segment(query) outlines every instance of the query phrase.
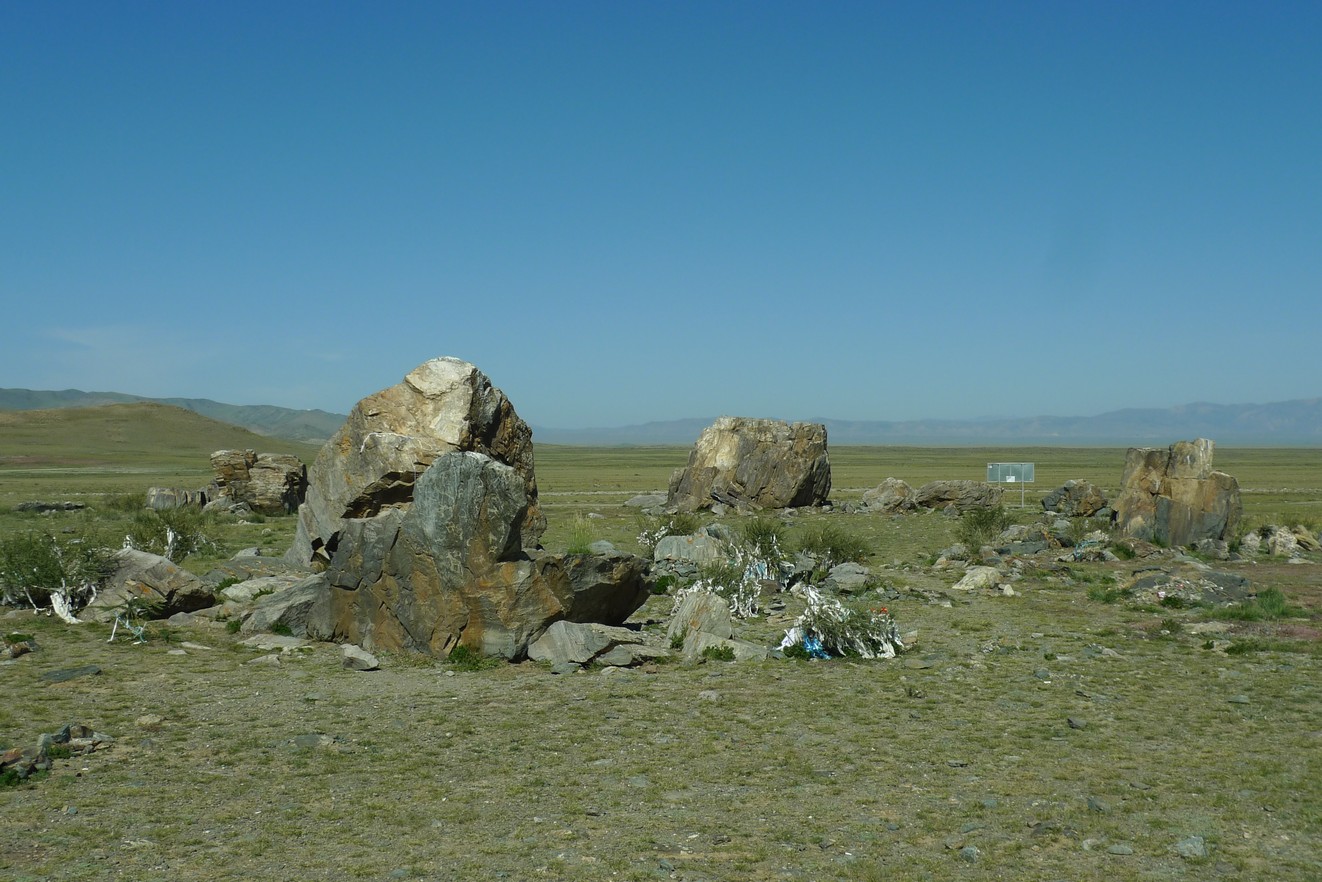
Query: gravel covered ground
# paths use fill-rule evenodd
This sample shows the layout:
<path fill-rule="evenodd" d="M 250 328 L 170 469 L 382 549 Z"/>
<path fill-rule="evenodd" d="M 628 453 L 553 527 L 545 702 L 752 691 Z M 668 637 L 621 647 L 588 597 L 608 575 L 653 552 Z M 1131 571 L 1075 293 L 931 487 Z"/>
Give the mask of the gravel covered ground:
<path fill-rule="evenodd" d="M 1216 643 L 1192 630 L 1198 610 L 1146 610 L 1088 600 L 1086 582 L 1046 576 L 1016 584 L 1016 597 L 961 596 L 948 608 L 907 593 L 889 604 L 903 631 L 918 629 L 919 643 L 898 660 L 674 664 L 556 676 L 531 663 L 467 672 L 427 660 L 385 656 L 378 672 L 344 671 L 335 647 L 320 644 L 271 666 L 246 664 L 259 654 L 216 625 L 178 628 L 143 645 L 108 643 L 102 625 L 71 627 L 21 610 L 0 616 L 0 630 L 33 634 L 39 649 L 0 666 L 0 746 L 25 745 L 69 722 L 83 723 L 116 739 L 107 750 L 56 760 L 52 773 L 0 791 L 0 878 L 16 880 L 426 879 L 433 880 L 731 879 L 1314 880 L 1322 877 L 1322 677 L 1315 619 L 1238 625 Z M 1321 580 L 1315 563 L 1252 570 L 1314 611 Z M 41 674 L 88 665 L 101 673 L 50 683 Z M 744 635 L 769 641 L 776 628 L 754 621 Z"/>

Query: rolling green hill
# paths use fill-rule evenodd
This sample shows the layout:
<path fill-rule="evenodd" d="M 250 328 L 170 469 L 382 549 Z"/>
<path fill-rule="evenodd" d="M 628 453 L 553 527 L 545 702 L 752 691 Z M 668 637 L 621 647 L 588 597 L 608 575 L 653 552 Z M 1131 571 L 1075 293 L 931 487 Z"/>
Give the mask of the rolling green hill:
<path fill-rule="evenodd" d="M 160 467 L 207 468 L 210 454 L 217 449 L 252 449 L 262 452 L 292 453 L 307 463 L 315 458 L 319 445 L 256 434 L 243 428 L 214 420 L 183 408 L 148 402 L 138 402 L 87 407 L 0 411 L 0 468 L 125 467 Z"/>

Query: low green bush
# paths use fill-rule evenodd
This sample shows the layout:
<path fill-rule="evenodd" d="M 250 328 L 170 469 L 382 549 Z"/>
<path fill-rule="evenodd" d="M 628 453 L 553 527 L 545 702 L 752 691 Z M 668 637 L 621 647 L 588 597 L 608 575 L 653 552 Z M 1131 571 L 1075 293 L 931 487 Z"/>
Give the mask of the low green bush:
<path fill-rule="evenodd" d="M 822 523 L 811 526 L 799 537 L 798 550 L 814 557 L 819 561 L 819 568 L 827 570 L 838 564 L 848 562 L 864 562 L 871 551 L 866 541 L 835 524 Z"/>
<path fill-rule="evenodd" d="M 993 507 L 970 509 L 962 514 L 956 533 L 957 539 L 968 547 L 973 552 L 990 543 L 1013 523 L 1012 518 L 1002 505 Z"/>

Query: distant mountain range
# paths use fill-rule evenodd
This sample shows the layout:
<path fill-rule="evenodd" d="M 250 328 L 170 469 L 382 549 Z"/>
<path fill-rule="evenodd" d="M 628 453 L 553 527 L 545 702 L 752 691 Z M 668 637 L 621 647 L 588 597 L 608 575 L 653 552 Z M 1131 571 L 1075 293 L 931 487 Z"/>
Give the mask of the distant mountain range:
<path fill-rule="evenodd" d="M 114 392 L 86 392 L 79 390 L 45 391 L 3 388 L 0 392 L 0 411 L 57 409 L 89 407 L 110 404 L 144 402 L 175 406 L 221 422 L 242 427 L 257 434 L 299 441 L 319 443 L 329 439 L 347 419 L 346 415 L 316 410 L 299 410 L 267 405 L 232 405 L 205 399 L 171 398 L 153 398 Z"/>
<path fill-rule="evenodd" d="M 1322 446 L 1322 397 L 1264 404 L 1225 405 L 1198 403 L 1162 409 L 1124 409 L 1088 417 L 1051 417 L 956 420 L 880 421 L 810 420 L 826 424 L 830 443 L 835 445 L 996 446 L 1164 446 L 1178 440 L 1205 437 L 1227 446 Z M 148 402 L 172 405 L 264 435 L 307 442 L 321 442 L 332 436 L 348 417 L 319 410 L 298 410 L 267 405 L 230 405 L 206 399 L 153 398 L 113 392 L 51 391 L 0 388 L 0 411 L 86 407 L 113 403 Z M 611 428 L 563 429 L 533 426 L 534 439 L 537 443 L 596 446 L 691 445 L 715 417 L 655 422 Z"/>
<path fill-rule="evenodd" d="M 810 420 L 825 424 L 832 445 L 999 446 L 1165 446 L 1178 440 L 1205 437 L 1222 444 L 1244 446 L 1322 446 L 1322 397 L 1266 404 L 1223 405 L 1199 403 L 1163 409 L 1125 409 L 1088 417 L 1037 417 L 1008 419 L 885 421 Z M 649 423 L 624 427 L 574 430 L 534 427 L 534 439 L 540 443 L 595 446 L 692 444 L 703 429 L 714 421 L 715 417 Z"/>

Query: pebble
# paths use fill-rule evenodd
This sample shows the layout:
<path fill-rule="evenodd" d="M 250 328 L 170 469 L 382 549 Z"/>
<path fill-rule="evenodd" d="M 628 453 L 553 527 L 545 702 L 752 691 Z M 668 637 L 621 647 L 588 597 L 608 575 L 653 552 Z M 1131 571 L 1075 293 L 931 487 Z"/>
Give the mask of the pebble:
<path fill-rule="evenodd" d="M 1086 800 L 1089 810 L 1098 813 L 1107 813 L 1111 808 L 1104 802 L 1094 797 L 1090 796 Z"/>
<path fill-rule="evenodd" d="M 1106 851 L 1109 855 L 1126 856 L 1134 854 L 1133 848 L 1127 844 L 1123 843 L 1118 843 L 1108 847 Z"/>
<path fill-rule="evenodd" d="M 958 854 L 958 858 L 963 861 L 970 863 L 976 862 L 980 856 L 981 852 L 976 846 L 969 845 L 961 848 Z"/>
<path fill-rule="evenodd" d="M 1071 717 L 1067 717 L 1067 723 L 1070 729 L 1081 730 L 1086 729 L 1087 725 L 1086 721 L 1079 718 Z"/>
<path fill-rule="evenodd" d="M 1242 694 L 1233 696 L 1227 699 L 1227 703 L 1242 704 L 1249 704 L 1250 700 L 1247 696 Z"/>
<path fill-rule="evenodd" d="M 720 694 L 715 690 L 704 690 L 699 692 L 697 697 L 701 701 L 716 702 L 720 700 Z"/>
<path fill-rule="evenodd" d="M 1205 840 L 1203 836 L 1192 835 L 1178 841 L 1175 845 L 1175 849 L 1178 855 L 1184 858 L 1202 858 L 1206 857 L 1208 853 Z"/>

